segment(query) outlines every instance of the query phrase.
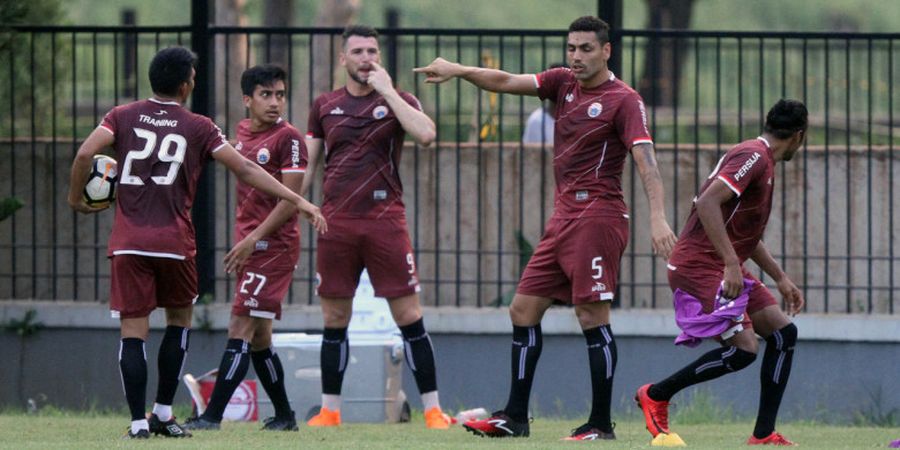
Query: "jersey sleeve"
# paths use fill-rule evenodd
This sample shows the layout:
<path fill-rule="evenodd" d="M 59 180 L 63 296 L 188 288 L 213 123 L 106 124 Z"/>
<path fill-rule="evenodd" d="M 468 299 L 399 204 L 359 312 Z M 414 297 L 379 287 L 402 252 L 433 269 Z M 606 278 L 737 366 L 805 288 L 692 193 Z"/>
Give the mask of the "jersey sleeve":
<path fill-rule="evenodd" d="M 615 126 L 622 142 L 629 149 L 638 144 L 654 143 L 648 129 L 646 111 L 644 104 L 639 94 L 632 92 L 624 98 L 620 106 L 614 119 Z"/>
<path fill-rule="evenodd" d="M 117 121 L 117 114 L 118 108 L 114 108 L 108 112 L 101 121 L 98 127 L 106 131 L 115 136 L 116 125 Z"/>
<path fill-rule="evenodd" d="M 279 156 L 279 168 L 282 173 L 305 173 L 308 161 L 308 155 L 306 146 L 299 132 L 295 129 L 291 128 L 289 132 L 285 133 L 279 144 Z"/>
<path fill-rule="evenodd" d="M 324 96 L 320 96 L 315 101 L 309 113 L 306 139 L 324 139 L 324 130 L 321 121 L 320 113 L 319 113 Z"/>
<path fill-rule="evenodd" d="M 722 162 L 721 167 L 715 177 L 726 184 L 738 197 L 756 180 L 762 179 L 766 171 L 767 160 L 760 150 L 752 148 L 735 148 L 730 155 L 729 153 Z"/>
<path fill-rule="evenodd" d="M 414 108 L 419 111 L 424 111 L 420 102 L 413 94 L 406 92 L 400 92 L 400 97 Z"/>
<path fill-rule="evenodd" d="M 539 98 L 544 100 L 548 99 L 556 101 L 557 99 L 559 90 L 564 83 L 570 79 L 571 75 L 570 69 L 561 67 L 547 70 L 534 75 L 534 80 L 538 93 Z"/>
<path fill-rule="evenodd" d="M 208 118 L 204 117 L 205 128 L 205 138 L 204 151 L 209 155 L 219 150 L 228 144 L 228 140 L 217 125 Z"/>

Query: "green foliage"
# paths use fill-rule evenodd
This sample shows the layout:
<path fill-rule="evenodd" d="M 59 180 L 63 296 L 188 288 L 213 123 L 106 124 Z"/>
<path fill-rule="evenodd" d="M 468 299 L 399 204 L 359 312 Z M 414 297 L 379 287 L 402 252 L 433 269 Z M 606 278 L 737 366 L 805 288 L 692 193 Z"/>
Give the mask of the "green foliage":
<path fill-rule="evenodd" d="M 689 399 L 684 402 L 670 408 L 670 417 L 673 423 L 684 424 L 725 423 L 735 423 L 737 419 L 731 406 L 721 406 L 714 395 L 709 390 L 702 388 L 695 389 Z"/>
<path fill-rule="evenodd" d="M 37 312 L 33 309 L 29 309 L 25 314 L 22 319 L 10 319 L 3 327 L 6 331 L 14 333 L 23 339 L 37 334 L 44 326 L 44 324 L 35 320 L 37 316 Z"/>
<path fill-rule="evenodd" d="M 13 197 L 7 198 L 0 201 L 0 221 L 4 220 L 11 216 L 15 211 L 23 207 L 24 203 L 20 199 Z"/>
<path fill-rule="evenodd" d="M 50 135 L 53 122 L 48 116 L 53 113 L 53 93 L 67 85 L 65 81 L 66 65 L 71 59 L 70 47 L 66 41 L 48 33 L 22 33 L 9 31 L 5 26 L 14 25 L 32 25 L 61 24 L 65 18 L 60 0 L 0 0 L 0 68 L 0 86 L 4 87 L 0 92 L 0 105 L 6 109 L 11 104 L 16 105 L 15 120 L 15 130 L 11 130 L 11 122 L 5 118 L 0 124 L 0 136 L 9 136 L 14 131 L 17 136 L 32 134 L 32 129 L 36 134 Z"/>
<path fill-rule="evenodd" d="M 900 427 L 900 410 L 893 408 L 889 409 L 884 403 L 880 385 L 877 389 L 867 391 L 870 401 L 863 410 L 858 411 L 854 414 L 853 423 L 859 426 L 866 426 L 895 428 Z"/>

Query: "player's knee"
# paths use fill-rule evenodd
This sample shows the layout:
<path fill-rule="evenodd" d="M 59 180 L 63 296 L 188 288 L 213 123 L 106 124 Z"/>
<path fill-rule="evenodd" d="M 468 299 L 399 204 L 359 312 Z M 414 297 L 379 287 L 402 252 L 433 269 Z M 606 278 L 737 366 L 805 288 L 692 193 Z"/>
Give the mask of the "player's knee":
<path fill-rule="evenodd" d="M 257 331 L 254 335 L 251 341 L 251 351 L 259 351 L 264 350 L 271 347 L 271 333 L 261 332 Z"/>
<path fill-rule="evenodd" d="M 798 329 L 794 323 L 790 323 L 774 333 L 767 339 L 767 343 L 776 345 L 779 350 L 792 350 L 797 342 L 798 334 Z M 780 336 L 776 338 L 776 334 Z"/>
<path fill-rule="evenodd" d="M 754 362 L 757 356 L 756 353 L 747 351 L 733 346 L 734 352 L 723 358 L 723 361 L 728 368 L 732 371 L 738 371 L 745 368 Z"/>
<path fill-rule="evenodd" d="M 349 324 L 352 314 L 352 309 L 336 308 L 323 308 L 323 318 L 325 326 L 329 328 L 346 328 Z"/>

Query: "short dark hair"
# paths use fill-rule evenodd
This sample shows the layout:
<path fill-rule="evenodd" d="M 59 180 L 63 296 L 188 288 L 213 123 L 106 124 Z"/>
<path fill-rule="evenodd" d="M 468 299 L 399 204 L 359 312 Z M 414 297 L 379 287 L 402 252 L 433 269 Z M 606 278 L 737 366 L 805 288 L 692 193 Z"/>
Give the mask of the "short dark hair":
<path fill-rule="evenodd" d="M 787 139 L 797 132 L 806 130 L 808 126 L 808 111 L 805 105 L 801 101 L 789 99 L 780 99 L 767 113 L 764 131 L 779 139 Z"/>
<path fill-rule="evenodd" d="M 176 46 L 166 48 L 158 52 L 151 62 L 149 69 L 149 79 L 152 91 L 156 94 L 167 96 L 177 96 L 181 84 L 191 80 L 191 71 L 195 66 L 197 59 L 196 54 L 184 47 Z"/>
<path fill-rule="evenodd" d="M 271 64 L 264 64 L 251 67 L 243 72 L 240 83 L 243 95 L 252 96 L 257 85 L 265 87 L 270 87 L 277 81 L 286 81 L 287 76 L 285 71 L 279 66 Z"/>
<path fill-rule="evenodd" d="M 377 39 L 379 35 L 376 29 L 366 25 L 355 24 L 347 26 L 342 34 L 343 40 L 343 44 L 346 45 L 347 40 L 352 36 L 358 36 L 367 38 L 369 37 Z"/>
<path fill-rule="evenodd" d="M 593 32 L 595 33 L 600 44 L 604 44 L 610 41 L 609 35 L 610 27 L 606 22 L 594 16 L 583 16 L 574 20 L 569 27 L 568 32 Z"/>

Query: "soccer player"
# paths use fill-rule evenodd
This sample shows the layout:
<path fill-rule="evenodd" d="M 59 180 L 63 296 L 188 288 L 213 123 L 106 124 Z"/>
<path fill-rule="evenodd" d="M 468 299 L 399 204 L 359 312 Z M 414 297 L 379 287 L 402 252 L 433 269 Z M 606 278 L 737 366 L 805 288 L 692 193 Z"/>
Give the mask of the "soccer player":
<path fill-rule="evenodd" d="M 775 430 L 776 417 L 790 373 L 797 329 L 765 286 L 741 265 L 750 258 L 774 280 L 791 314 L 799 312 L 804 302 L 802 294 L 773 258 L 761 239 L 771 210 L 776 162 L 791 160 L 804 141 L 808 123 L 808 113 L 804 104 L 795 100 L 780 100 L 768 112 L 763 134 L 758 138 L 740 143 L 724 155 L 700 190 L 668 264 L 668 283 L 677 297 L 687 295 L 700 302 L 703 312 L 708 314 L 726 302 L 717 301 L 717 292 L 724 300 L 746 295 L 746 311 L 733 322 L 725 322 L 723 334 L 713 336 L 723 345 L 703 355 L 698 359 L 662 381 L 640 387 L 635 397 L 645 416 L 647 428 L 655 438 L 662 433 L 668 434 L 668 404 L 673 395 L 687 387 L 743 369 L 755 361 L 758 350 L 757 333 L 767 341 L 760 376 L 761 388 L 759 409 L 755 428 L 747 444 L 793 445 Z"/>
<path fill-rule="evenodd" d="M 613 376 L 617 359 L 616 346 L 610 326 L 610 306 L 615 296 L 620 260 L 628 240 L 628 216 L 621 187 L 621 177 L 626 157 L 630 152 L 635 161 L 649 202 L 652 246 L 655 253 L 667 258 L 675 239 L 664 214 L 663 189 L 646 120 L 644 105 L 639 95 L 610 71 L 607 64 L 611 51 L 608 25 L 597 17 L 585 16 L 571 22 L 567 39 L 567 68 L 555 68 L 536 74 L 515 75 L 499 70 L 463 66 L 438 58 L 429 65 L 414 71 L 426 74 L 426 82 L 439 83 L 458 76 L 488 91 L 537 96 L 557 103 L 554 143 L 554 168 L 556 183 L 554 211 L 538 246 L 523 273 L 510 308 L 513 330 L 511 387 L 507 406 L 485 420 L 467 422 L 464 426 L 475 434 L 493 437 L 529 436 L 528 402 L 536 365 L 542 349 L 541 318 L 555 300 L 572 304 L 586 340 L 593 392 L 591 413 L 588 422 L 574 430 L 566 440 L 615 439 L 610 413 Z"/>
<path fill-rule="evenodd" d="M 283 367 L 278 356 L 271 348 L 273 319 L 280 319 L 282 301 L 287 293 L 300 250 L 300 238 L 294 206 L 239 182 L 237 186 L 237 207 L 235 227 L 235 245 L 225 257 L 225 271 L 238 273 L 229 329 L 229 337 L 209 404 L 201 416 L 189 419 L 185 424 L 186 429 L 219 429 L 225 409 L 232 395 L 247 373 L 251 360 L 259 378 L 275 409 L 275 416 L 265 420 L 264 430 L 296 431 L 298 428 L 285 391 Z M 286 103 L 286 72 L 278 66 L 264 65 L 246 69 L 241 78 L 243 101 L 249 112 L 249 116 L 237 125 L 237 150 L 246 158 L 253 161 L 293 191 L 299 193 L 307 164 L 306 148 L 299 131 L 281 117 Z"/>
<path fill-rule="evenodd" d="M 452 421 L 440 408 L 432 343 L 424 325 L 418 293 L 420 288 L 405 218 L 401 181 L 397 170 L 406 132 L 421 146 L 429 146 L 435 138 L 435 125 L 412 94 L 395 90 L 389 75 L 382 66 L 377 31 L 368 26 L 354 25 L 344 31 L 340 62 L 347 72 L 346 85 L 315 99 L 308 122 L 309 173 L 303 182 L 305 193 L 324 147 L 323 213 L 330 223 L 330 232 L 318 239 L 316 264 L 324 326 L 321 354 L 322 406 L 320 413 L 308 421 L 309 426 L 336 426 L 340 424 L 341 388 L 349 351 L 347 332 L 352 312 L 352 299 L 363 269 L 367 269 L 377 296 L 387 298 L 392 315 L 402 334 L 407 362 L 414 375 L 424 405 L 426 427 L 433 429 L 447 429 Z"/>
<path fill-rule="evenodd" d="M 194 88 L 196 56 L 184 47 L 171 47 L 158 52 L 150 64 L 149 76 L 153 97 L 113 108 L 79 148 L 72 166 L 68 202 L 74 210 L 85 213 L 100 211 L 85 205 L 81 193 L 94 155 L 111 146 L 119 163 L 119 185 L 117 189 L 116 213 L 108 247 L 111 264 L 110 310 L 113 317 L 120 319 L 121 337 L 119 365 L 126 398 L 133 422 L 125 437 L 142 439 L 154 434 L 175 437 L 191 436 L 175 421 L 171 407 L 188 346 L 193 304 L 198 294 L 195 260 L 196 250 L 190 212 L 201 170 L 210 157 L 221 162 L 243 182 L 288 201 L 292 210 L 299 210 L 317 229 L 324 230 L 325 221 L 319 209 L 280 183 L 254 162 L 246 159 L 232 147 L 210 119 L 190 112 L 182 106 Z M 149 315 L 157 307 L 165 307 L 167 327 L 159 351 L 157 397 L 149 419 L 145 414 L 147 371 L 145 344 L 149 331 Z"/>

